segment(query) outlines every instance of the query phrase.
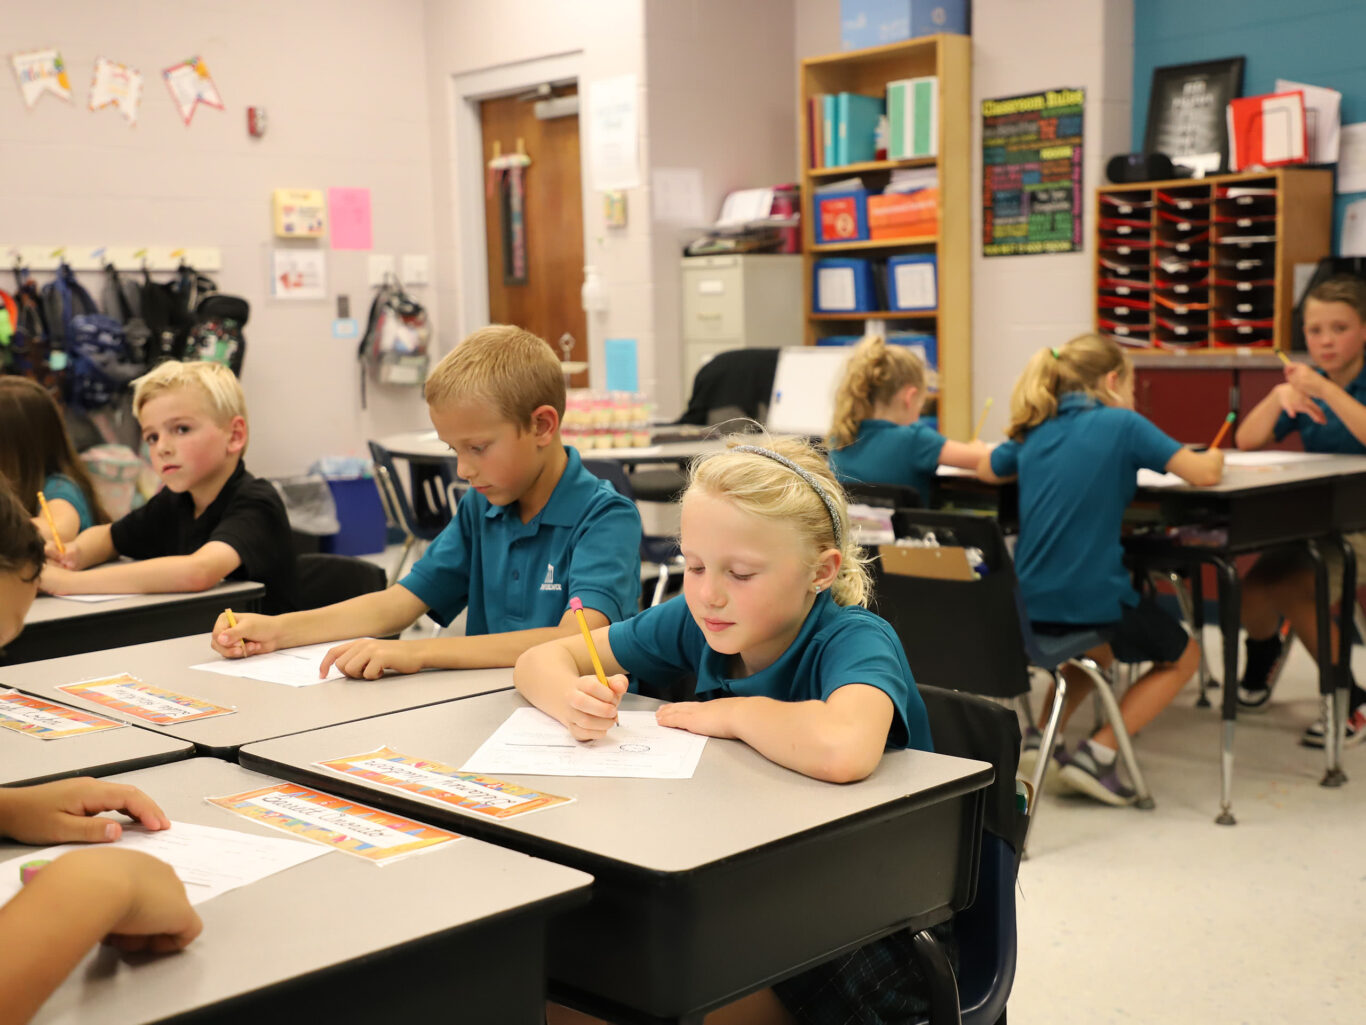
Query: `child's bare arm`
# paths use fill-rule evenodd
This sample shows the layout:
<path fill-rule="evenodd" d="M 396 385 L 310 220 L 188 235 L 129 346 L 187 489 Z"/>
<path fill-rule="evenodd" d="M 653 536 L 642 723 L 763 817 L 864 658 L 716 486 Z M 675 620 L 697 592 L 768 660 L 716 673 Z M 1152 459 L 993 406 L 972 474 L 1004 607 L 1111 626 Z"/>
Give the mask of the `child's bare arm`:
<path fill-rule="evenodd" d="M 45 554 L 49 561 L 63 568 L 74 570 L 80 570 L 107 562 L 117 554 L 113 546 L 109 524 L 100 524 L 82 531 L 72 540 L 65 542 L 65 553 L 60 553 L 52 541 L 47 539 Z"/>
<path fill-rule="evenodd" d="M 381 591 L 370 593 L 317 609 L 278 615 L 244 614 L 236 616 L 237 626 L 229 626 L 226 614 L 219 615 L 209 641 L 213 649 L 225 657 L 240 657 L 244 651 L 249 656 L 278 649 L 368 635 L 385 636 L 398 633 L 416 621 L 429 607 L 400 583 Z"/>
<path fill-rule="evenodd" d="M 1326 403 L 1359 442 L 1366 446 L 1366 407 L 1352 397 L 1348 392 L 1328 378 L 1317 373 L 1304 364 L 1298 364 L 1286 371 L 1287 384 L 1311 398 L 1317 398 Z"/>
<path fill-rule="evenodd" d="M 978 471 L 983 459 L 989 459 L 991 449 L 985 442 L 977 441 L 964 443 L 947 439 L 940 452 L 939 459 L 940 464 L 969 470 Z"/>
<path fill-rule="evenodd" d="M 1198 453 L 1184 446 L 1174 454 L 1165 466 L 1166 471 L 1178 475 L 1189 483 L 1198 486 L 1212 486 L 1221 482 L 1224 463 L 1224 452 L 1219 449 L 1212 449 Z"/>
<path fill-rule="evenodd" d="M 786 702 L 764 697 L 732 697 L 703 702 L 681 702 L 662 707 L 657 714 L 659 723 L 710 736 L 742 740 L 770 760 L 808 776 L 831 782 L 853 782 L 867 777 L 880 762 L 894 714 L 892 699 L 883 691 L 867 684 L 847 684 L 837 689 L 824 701 Z"/>
<path fill-rule="evenodd" d="M 241 557 L 233 547 L 221 541 L 209 541 L 190 555 L 163 557 L 110 564 L 83 571 L 74 571 L 50 564 L 45 567 L 40 580 L 40 589 L 53 594 L 144 593 L 174 593 L 203 591 L 217 584 L 241 565 Z"/>
<path fill-rule="evenodd" d="M 609 627 L 603 626 L 592 631 L 593 640 L 610 685 L 605 689 L 596 678 L 590 655 L 581 634 L 552 641 L 527 650 L 515 661 L 514 680 L 517 690 L 530 702 L 568 727 L 576 739 L 587 740 L 603 736 L 615 721 L 617 705 L 628 686 L 624 670 L 613 654 L 608 637 Z"/>

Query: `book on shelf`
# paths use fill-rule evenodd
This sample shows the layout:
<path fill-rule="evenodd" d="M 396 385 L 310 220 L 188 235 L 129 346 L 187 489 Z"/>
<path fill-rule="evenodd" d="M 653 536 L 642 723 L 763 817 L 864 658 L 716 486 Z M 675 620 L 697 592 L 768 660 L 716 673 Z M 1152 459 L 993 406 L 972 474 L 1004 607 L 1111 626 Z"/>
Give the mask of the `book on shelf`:
<path fill-rule="evenodd" d="M 885 101 L 881 98 L 848 92 L 840 92 L 836 98 L 836 124 L 835 165 L 872 161 L 876 154 L 876 130 L 878 121 L 885 112 Z"/>
<path fill-rule="evenodd" d="M 889 82 L 887 86 L 887 103 L 890 134 L 889 139 L 888 158 L 892 160 L 938 156 L 938 84 L 936 76 L 928 76 Z"/>

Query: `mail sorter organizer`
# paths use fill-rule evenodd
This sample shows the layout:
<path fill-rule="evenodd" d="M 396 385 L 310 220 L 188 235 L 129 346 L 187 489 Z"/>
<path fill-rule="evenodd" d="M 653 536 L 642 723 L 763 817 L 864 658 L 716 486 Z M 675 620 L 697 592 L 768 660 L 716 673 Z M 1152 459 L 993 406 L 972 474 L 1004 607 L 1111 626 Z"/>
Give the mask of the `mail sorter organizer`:
<path fill-rule="evenodd" d="M 1332 179 L 1328 170 L 1283 169 L 1273 171 L 1100 188 L 1097 192 L 1096 328 L 1126 346 L 1170 350 L 1290 347 L 1294 264 L 1315 262 L 1330 253 L 1332 221 Z"/>

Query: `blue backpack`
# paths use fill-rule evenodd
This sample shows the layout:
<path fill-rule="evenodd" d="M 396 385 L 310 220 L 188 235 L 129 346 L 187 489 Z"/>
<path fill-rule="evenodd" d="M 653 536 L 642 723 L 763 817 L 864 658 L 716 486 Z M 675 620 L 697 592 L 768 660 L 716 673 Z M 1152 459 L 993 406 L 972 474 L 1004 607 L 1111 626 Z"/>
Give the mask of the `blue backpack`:
<path fill-rule="evenodd" d="M 66 400 L 71 407 L 86 412 L 101 410 L 117 402 L 127 390 L 129 383 L 143 372 L 141 364 L 133 359 L 129 351 L 123 325 L 113 317 L 98 313 L 87 313 L 73 316 L 68 328 L 67 344 L 68 364 L 66 379 Z"/>

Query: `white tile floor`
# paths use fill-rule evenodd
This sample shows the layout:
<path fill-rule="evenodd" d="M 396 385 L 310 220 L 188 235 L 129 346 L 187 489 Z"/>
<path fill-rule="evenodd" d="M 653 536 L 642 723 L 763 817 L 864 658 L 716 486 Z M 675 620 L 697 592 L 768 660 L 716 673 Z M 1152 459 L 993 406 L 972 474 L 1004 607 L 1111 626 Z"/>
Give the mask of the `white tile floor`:
<path fill-rule="evenodd" d="M 1215 825 L 1219 791 L 1219 722 L 1217 708 L 1196 709 L 1193 684 L 1136 742 L 1137 755 L 1158 806 L 1153 812 L 1107 808 L 1085 799 L 1046 793 L 1031 841 L 1031 856 L 1022 866 L 1017 900 L 1020 956 L 1008 1015 L 1016 1025 L 1092 1025 L 1144 1023 L 1211 1025 L 1366 1023 L 1366 958 L 1360 936 L 1366 917 L 1366 743 L 1347 750 L 1343 762 L 1350 781 L 1341 789 L 1321 789 L 1323 753 L 1298 746 L 1299 731 L 1318 714 L 1316 668 L 1303 648 L 1296 646 L 1266 714 L 1239 716 L 1236 746 L 1233 828 Z M 1089 708 L 1082 708 L 1068 733 L 1074 744 L 1092 723 Z M 1221 658 L 1218 634 L 1209 630 L 1206 648 L 1216 666 Z M 1366 655 L 1357 650 L 1356 677 L 1366 679 Z"/>

